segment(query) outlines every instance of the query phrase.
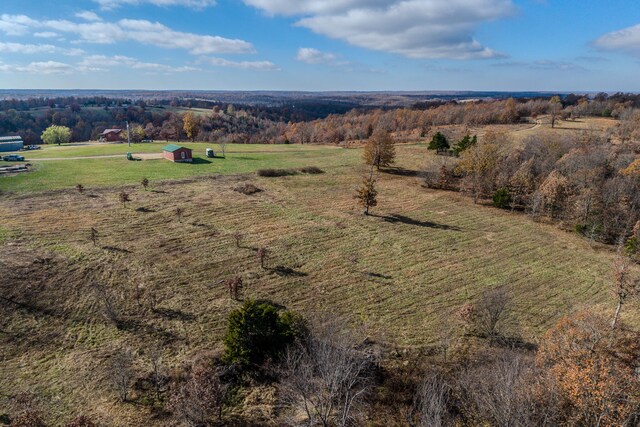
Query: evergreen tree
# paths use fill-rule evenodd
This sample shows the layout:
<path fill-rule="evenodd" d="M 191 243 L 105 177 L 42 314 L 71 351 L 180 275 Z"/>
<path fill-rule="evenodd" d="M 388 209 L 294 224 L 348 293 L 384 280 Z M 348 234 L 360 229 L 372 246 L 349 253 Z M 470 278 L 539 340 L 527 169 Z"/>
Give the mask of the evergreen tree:
<path fill-rule="evenodd" d="M 429 144 L 428 149 L 433 150 L 446 150 L 450 148 L 450 146 L 448 142 L 446 137 L 440 132 L 437 132 L 433 137 Z"/>

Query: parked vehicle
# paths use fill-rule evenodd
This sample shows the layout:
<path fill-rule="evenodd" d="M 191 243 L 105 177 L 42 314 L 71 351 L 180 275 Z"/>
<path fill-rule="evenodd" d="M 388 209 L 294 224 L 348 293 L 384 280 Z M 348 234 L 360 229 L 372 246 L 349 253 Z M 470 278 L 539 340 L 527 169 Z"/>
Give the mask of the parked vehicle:
<path fill-rule="evenodd" d="M 41 149 L 41 147 L 37 145 L 29 145 L 24 148 L 26 150 L 37 150 Z"/>
<path fill-rule="evenodd" d="M 1 158 L 5 161 L 23 161 L 25 160 L 24 156 L 16 155 L 17 154 L 13 154 L 9 155 L 6 155 Z"/>

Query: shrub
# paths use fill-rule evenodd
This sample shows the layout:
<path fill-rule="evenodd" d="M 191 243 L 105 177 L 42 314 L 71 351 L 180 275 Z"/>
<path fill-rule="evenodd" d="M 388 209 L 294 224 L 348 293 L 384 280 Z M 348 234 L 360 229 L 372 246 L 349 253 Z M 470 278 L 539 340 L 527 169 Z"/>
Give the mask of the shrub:
<path fill-rule="evenodd" d="M 252 195 L 256 193 L 261 192 L 262 190 L 253 184 L 249 183 L 234 188 L 234 191 L 239 192 L 246 195 Z"/>
<path fill-rule="evenodd" d="M 511 197 L 507 189 L 503 188 L 496 191 L 493 196 L 493 205 L 498 208 L 505 209 L 509 207 L 512 201 Z"/>
<path fill-rule="evenodd" d="M 297 174 L 297 171 L 293 169 L 261 169 L 257 171 L 258 176 L 267 177 L 276 177 L 289 176 Z"/>
<path fill-rule="evenodd" d="M 313 166 L 306 166 L 308 167 L 303 167 L 298 170 L 301 172 L 307 174 L 323 174 L 324 172 L 323 170 L 317 167 Z"/>
<path fill-rule="evenodd" d="M 230 313 L 227 322 L 227 329 L 224 339 L 225 348 L 223 359 L 226 363 L 235 363 L 245 367 L 259 366 L 269 358 L 277 358 L 289 344 L 295 341 L 303 327 L 300 318 L 290 313 L 279 313 L 278 308 L 269 302 L 260 302 L 252 300 L 248 300 L 239 308 Z"/>

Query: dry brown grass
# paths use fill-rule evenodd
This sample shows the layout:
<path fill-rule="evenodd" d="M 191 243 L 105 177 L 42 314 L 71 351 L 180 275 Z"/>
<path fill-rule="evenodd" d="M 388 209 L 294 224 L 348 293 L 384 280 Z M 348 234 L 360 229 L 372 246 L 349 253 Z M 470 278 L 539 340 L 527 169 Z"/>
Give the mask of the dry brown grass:
<path fill-rule="evenodd" d="M 73 190 L 3 198 L 0 209 L 3 220 L 0 243 L 0 319 L 0 414 L 14 392 L 29 389 L 50 400 L 49 419 L 59 423 L 82 411 L 112 426 L 163 425 L 161 420 L 152 421 L 153 405 L 145 404 L 145 391 L 132 391 L 137 405 L 120 404 L 108 387 L 106 367 L 113 352 L 121 346 L 131 347 L 137 355 L 136 369 L 142 374 L 150 370 L 144 352 L 155 339 L 167 342 L 165 362 L 171 371 L 189 363 L 199 352 L 219 347 L 227 313 L 240 303 L 231 300 L 220 281 L 239 274 L 244 281 L 244 298 L 266 298 L 302 313 L 328 311 L 365 324 L 373 338 L 396 346 L 419 347 L 435 342 L 442 324 L 455 324 L 455 311 L 486 289 L 507 284 L 515 304 L 512 322 L 530 341 L 565 314 L 590 306 L 609 311 L 614 307 L 608 289 L 613 255 L 606 250 L 595 250 L 578 237 L 549 226 L 531 222 L 527 217 L 475 204 L 459 194 L 423 189 L 420 178 L 411 175 L 429 158 L 425 146 L 398 146 L 398 173 L 382 173 L 379 182 L 379 204 L 370 217 L 363 217 L 352 196 L 362 174 L 359 149 L 340 159 L 323 174 L 251 179 L 263 191 L 247 197 L 233 190 L 246 176 L 203 178 L 154 185 L 154 192 L 127 186 L 133 200 L 125 210 L 116 196 L 123 188 L 105 189 L 82 195 Z M 120 330 L 104 319 L 90 285 L 96 282 L 106 285 L 125 326 Z M 256 247 L 270 247 L 267 269 L 261 269 L 256 257 Z M 638 313 L 628 306 L 623 318 L 637 323 Z M 99 231 L 98 246 L 94 246 L 88 237 L 91 226 Z M 241 248 L 236 248 L 233 232 L 245 232 Z M 176 207 L 185 209 L 180 223 L 175 215 Z M 135 295 L 142 295 L 140 307 Z"/>

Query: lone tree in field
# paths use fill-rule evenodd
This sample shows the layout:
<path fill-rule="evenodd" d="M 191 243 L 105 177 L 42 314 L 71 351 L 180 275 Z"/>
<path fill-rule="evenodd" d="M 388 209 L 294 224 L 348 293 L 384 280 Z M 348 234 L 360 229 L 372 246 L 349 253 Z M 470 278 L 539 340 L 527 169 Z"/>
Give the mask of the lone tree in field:
<path fill-rule="evenodd" d="M 68 143 L 71 138 L 71 129 L 65 126 L 51 125 L 42 133 L 41 138 L 44 143 L 49 144 L 57 144 Z"/>
<path fill-rule="evenodd" d="M 194 113 L 188 112 L 183 118 L 183 128 L 188 138 L 193 142 L 195 139 L 197 137 L 200 123 L 200 120 L 196 117 Z"/>
<path fill-rule="evenodd" d="M 437 132 L 432 138 L 428 146 L 429 151 L 430 150 L 436 150 L 438 151 L 447 150 L 451 147 L 450 146 L 447 139 L 441 132 Z"/>
<path fill-rule="evenodd" d="M 360 205 L 364 208 L 364 214 L 369 216 L 369 208 L 377 206 L 377 198 L 376 181 L 372 174 L 370 174 L 364 178 L 362 185 L 357 189 L 357 193 L 355 197 L 359 201 Z"/>
<path fill-rule="evenodd" d="M 90 230 L 90 239 L 92 242 L 95 247 L 97 244 L 98 239 L 99 235 L 97 230 L 93 227 Z"/>
<path fill-rule="evenodd" d="M 369 139 L 363 153 L 365 163 L 368 165 L 375 165 L 378 170 L 382 167 L 389 166 L 394 163 L 395 157 L 395 142 L 391 136 L 386 130 L 380 129 L 376 129 L 373 134 Z"/>
<path fill-rule="evenodd" d="M 268 258 L 269 254 L 269 252 L 268 248 L 264 247 L 260 247 L 257 251 L 257 257 L 260 263 L 261 268 L 264 269 L 266 268 L 266 262 Z"/>
<path fill-rule="evenodd" d="M 149 185 L 149 179 L 145 177 L 141 179 L 141 184 L 144 190 L 146 191 Z"/>
<path fill-rule="evenodd" d="M 236 247 L 239 248 L 241 247 L 241 244 L 245 234 L 239 231 L 235 231 L 232 235 L 234 239 Z"/>
<path fill-rule="evenodd" d="M 238 276 L 235 276 L 226 280 L 224 283 L 228 289 L 230 298 L 236 301 L 240 299 L 240 294 L 242 290 L 243 286 L 243 282 L 242 278 Z"/>
<path fill-rule="evenodd" d="M 559 114 L 563 107 L 562 102 L 559 96 L 555 96 L 550 99 L 549 104 L 549 111 L 551 118 L 551 127 L 553 128 L 555 127 L 555 123 Z"/>
<path fill-rule="evenodd" d="M 77 184 L 76 187 L 75 187 L 78 192 L 78 193 L 83 194 L 83 193 L 85 189 L 83 185 L 81 184 Z"/>
<path fill-rule="evenodd" d="M 126 208 L 126 203 L 131 201 L 129 194 L 123 191 L 119 195 L 119 201 L 124 204 L 122 206 Z"/>

